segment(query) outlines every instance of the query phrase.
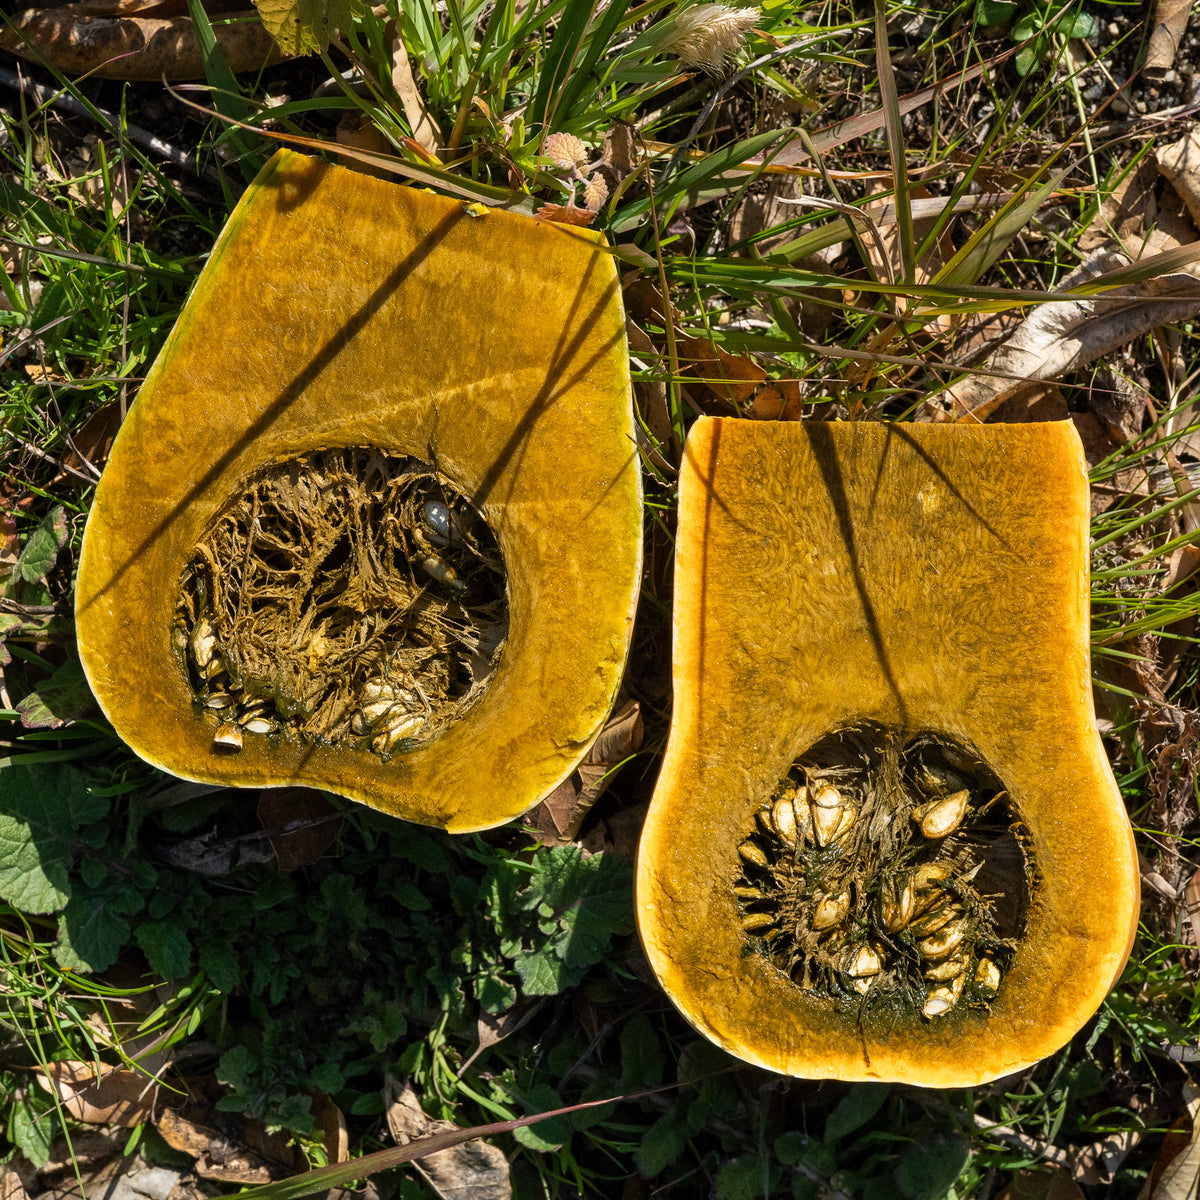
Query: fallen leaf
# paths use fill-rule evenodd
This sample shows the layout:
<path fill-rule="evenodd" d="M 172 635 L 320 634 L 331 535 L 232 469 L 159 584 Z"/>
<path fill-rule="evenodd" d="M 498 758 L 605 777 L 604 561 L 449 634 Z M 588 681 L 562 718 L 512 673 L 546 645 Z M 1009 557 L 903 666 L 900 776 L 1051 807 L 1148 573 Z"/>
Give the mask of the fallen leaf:
<path fill-rule="evenodd" d="M 287 1146 L 285 1137 L 275 1134 L 270 1142 L 270 1155 L 265 1155 L 247 1145 L 243 1137 L 232 1137 L 168 1109 L 162 1112 L 155 1123 L 157 1130 L 170 1147 L 195 1159 L 195 1171 L 203 1178 L 229 1183 L 264 1184 L 290 1173 L 295 1167 L 294 1154 Z M 249 1129 L 253 1123 L 246 1122 L 245 1128 Z M 258 1140 L 264 1143 L 265 1133 Z"/>
<path fill-rule="evenodd" d="M 613 769 L 639 749 L 642 743 L 643 729 L 640 707 L 635 701 L 626 701 L 613 714 L 578 768 L 533 810 L 527 819 L 540 834 L 546 845 L 565 844 L 575 840 L 586 814 L 607 789 Z"/>
<path fill-rule="evenodd" d="M 1200 1120 L 1200 1091 L 1191 1079 L 1185 1079 L 1183 1085 L 1183 1099 L 1188 1115 L 1176 1123 L 1168 1133 L 1154 1165 L 1139 1196 L 1139 1200 L 1193 1200 L 1200 1184 Z"/>
<path fill-rule="evenodd" d="M 481 1053 L 503 1040 L 527 1024 L 548 1002 L 547 996 L 534 1001 L 516 1004 L 501 1016 L 482 1011 L 477 1020 L 477 1046 L 470 1056 L 458 1069 L 457 1076 L 461 1078 Z M 389 1080 L 388 1086 L 395 1087 L 400 1086 L 393 1080 Z"/>
<path fill-rule="evenodd" d="M 348 1127 L 342 1110 L 324 1092 L 315 1092 L 313 1098 L 312 1115 L 317 1128 L 321 1131 L 327 1159 L 330 1163 L 341 1163 L 349 1161 L 349 1148 Z"/>
<path fill-rule="evenodd" d="M 1084 1194 L 1067 1169 L 1060 1167 L 1022 1169 L 1013 1180 L 996 1196 L 996 1200 L 1084 1200 Z"/>
<path fill-rule="evenodd" d="M 503 1151 L 489 1142 L 479 1139 L 428 1154 L 413 1163 L 429 1180 L 439 1195 L 456 1200 L 511 1200 L 512 1193 L 508 1163 Z M 452 1122 L 431 1119 L 423 1112 L 411 1083 L 389 1079 L 385 1084 L 386 1118 L 389 1130 L 397 1144 L 402 1146 L 431 1134 L 454 1131 L 459 1128 Z"/>
<path fill-rule="evenodd" d="M 70 1060 L 44 1064 L 35 1074 L 42 1086 L 57 1096 L 68 1114 L 81 1122 L 99 1125 L 113 1124 L 125 1127 L 135 1127 L 151 1119 L 159 1096 L 159 1084 L 139 1072 L 115 1068 L 98 1075 L 94 1065 Z"/>
<path fill-rule="evenodd" d="M 285 55 L 299 55 L 325 51 L 336 34 L 349 30 L 355 17 L 362 15 L 364 8 L 361 0 L 254 0 L 263 24 Z"/>
<path fill-rule="evenodd" d="M 1193 129 L 1178 141 L 1157 149 L 1155 155 L 1159 171 L 1171 184 L 1185 204 L 1194 221 L 1200 226 L 1200 131 Z"/>
<path fill-rule="evenodd" d="M 15 1170 L 6 1166 L 0 1168 L 0 1200 L 28 1200 L 28 1195 L 22 1182 Z"/>
<path fill-rule="evenodd" d="M 0 512 L 0 582 L 11 575 L 20 557 L 20 541 L 17 531 L 15 518 L 10 512 Z"/>
<path fill-rule="evenodd" d="M 405 43 L 397 28 L 392 38 L 392 83 L 400 100 L 414 139 L 432 155 L 436 155 L 442 140 L 441 130 L 430 113 L 416 82 Z"/>
<path fill-rule="evenodd" d="M 1193 943 L 1200 947 L 1200 872 L 1196 872 L 1190 878 L 1184 892 L 1185 908 L 1193 936 Z"/>
<path fill-rule="evenodd" d="M 749 357 L 731 354 L 709 339 L 679 336 L 676 341 L 681 373 L 693 381 L 688 385 L 702 408 L 720 413 L 732 412 L 738 416 L 752 404 L 755 394 L 767 378 L 767 372 Z"/>
<path fill-rule="evenodd" d="M 92 16 L 80 13 L 73 4 L 47 10 L 30 9 L 12 18 L 0 31 L 0 48 L 35 61 L 44 61 L 65 74 L 124 80 L 187 80 L 204 78 L 203 56 L 191 18 L 115 17 Z M 274 41 L 256 18 L 217 24 L 212 28 L 222 55 L 234 72 L 256 71 L 280 59 Z"/>
<path fill-rule="evenodd" d="M 120 403 L 115 400 L 106 404 L 91 415 L 79 430 L 73 434 L 71 441 L 71 451 L 64 460 L 66 466 L 78 471 L 87 471 L 92 467 L 98 473 L 105 463 L 122 420 Z"/>
<path fill-rule="evenodd" d="M 1154 224 L 1156 212 L 1155 192 L 1159 181 L 1159 172 L 1151 155 L 1146 155 L 1135 169 L 1125 174 L 1111 194 L 1107 197 L 1089 227 L 1081 236 L 1077 244 L 1080 253 L 1089 254 L 1111 245 L 1114 238 L 1122 249 L 1133 258 L 1138 254 L 1147 229 Z"/>
<path fill-rule="evenodd" d="M 584 227 L 589 226 L 596 217 L 597 212 L 572 206 L 565 206 L 554 204 L 544 204 L 535 211 L 534 216 L 538 218 L 556 223 Z"/>
<path fill-rule="evenodd" d="M 265 831 L 280 870 L 289 871 L 318 862 L 338 838 L 341 822 L 341 813 L 320 790 L 301 787 L 263 789 L 259 794 L 257 816 Z"/>
<path fill-rule="evenodd" d="M 211 832 L 199 836 L 161 844 L 156 847 L 157 856 L 170 865 L 202 874 L 216 876 L 228 874 L 236 869 L 252 863 L 269 863 L 275 859 L 266 832 L 248 834 L 241 837 L 224 839 Z"/>
<path fill-rule="evenodd" d="M 634 388 L 640 420 L 637 429 L 640 447 L 645 439 L 644 450 L 656 466 L 670 474 L 675 474 L 679 453 L 679 444 L 669 414 L 666 382 L 661 379 L 635 380 Z M 659 352 L 645 331 L 629 316 L 626 321 L 627 338 L 631 357 L 640 360 L 640 368 L 649 372 L 660 363 Z"/>
<path fill-rule="evenodd" d="M 864 232 L 860 233 L 860 241 L 877 277 L 885 281 L 892 281 L 900 277 L 902 265 L 900 249 L 900 225 L 893 220 L 874 222 L 874 236 Z M 946 261 L 953 257 L 955 250 L 950 234 L 953 222 L 946 222 L 935 241 L 915 264 L 915 283 L 928 284 Z M 926 217 L 913 214 L 912 233 L 914 246 L 918 246 L 932 229 L 946 207 L 947 201 L 943 198 L 934 198 L 924 185 L 914 185 L 910 190 L 914 209 L 924 201 L 933 200 L 936 206 Z M 864 214 L 875 215 L 888 210 L 889 205 L 864 206 Z M 932 206 L 922 205 L 922 210 Z"/>
<path fill-rule="evenodd" d="M 1200 311 L 1200 277 L 1188 271 L 1172 270 L 1145 282 L 1113 289 L 1098 296 L 1071 296 L 1037 305 L 1004 344 L 989 357 L 980 373 L 969 376 L 944 393 L 956 418 L 981 421 L 995 412 L 1005 400 L 1028 390 L 1033 384 L 1054 380 L 1105 355 L 1159 326 L 1189 320 Z M 1118 268 L 1124 257 L 1102 252 L 1064 279 L 1063 291 Z"/>
<path fill-rule="evenodd" d="M 1179 46 L 1183 37 L 1193 5 L 1193 0 L 1156 0 L 1153 25 L 1149 38 L 1143 71 L 1152 76 L 1161 76 L 1174 65 Z"/>

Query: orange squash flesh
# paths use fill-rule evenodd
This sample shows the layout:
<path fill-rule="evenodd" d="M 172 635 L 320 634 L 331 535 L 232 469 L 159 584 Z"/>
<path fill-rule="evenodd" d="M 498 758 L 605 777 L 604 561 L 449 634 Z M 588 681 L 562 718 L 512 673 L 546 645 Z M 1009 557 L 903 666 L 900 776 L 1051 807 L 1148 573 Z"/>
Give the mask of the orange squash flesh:
<path fill-rule="evenodd" d="M 636 455 L 623 313 L 614 266 L 598 235 L 496 212 L 478 218 L 460 203 L 283 152 L 274 157 L 235 210 L 114 446 L 87 527 L 78 582 L 77 623 L 82 661 L 93 690 L 118 732 L 144 759 L 183 778 L 244 786 L 311 784 L 415 821 L 462 831 L 495 826 L 530 808 L 572 771 L 602 727 L 624 670 L 640 576 L 641 483 Z M 240 754 L 221 756 L 212 751 L 214 716 L 196 710 L 183 663 L 169 641 L 179 580 L 202 531 L 256 469 L 314 452 L 357 445 L 428 460 L 474 502 L 496 534 L 508 572 L 509 635 L 499 666 L 483 698 L 432 741 L 386 762 L 368 750 L 249 736 Z"/>
<path fill-rule="evenodd" d="M 1089 664 L 1088 494 L 1081 446 L 1070 423 L 975 427 L 929 425 L 760 423 L 723 419 L 699 421 L 689 436 L 681 481 L 675 586 L 674 711 L 668 746 L 640 845 L 637 878 L 639 925 L 647 956 L 669 996 L 698 1030 L 741 1059 L 790 1075 L 949 1087 L 976 1085 L 1030 1065 L 1061 1047 L 1095 1011 L 1127 962 L 1138 919 L 1139 879 L 1130 825 L 1094 723 Z M 748 944 L 732 889 L 740 870 L 737 848 L 753 827 L 754 811 L 796 759 L 826 733 L 869 719 L 902 731 L 929 731 L 974 747 L 1006 783 L 1041 876 L 1032 891 L 1024 937 L 990 1007 L 962 1005 L 934 1020 L 900 1004 L 841 1007 L 801 988 Z"/>

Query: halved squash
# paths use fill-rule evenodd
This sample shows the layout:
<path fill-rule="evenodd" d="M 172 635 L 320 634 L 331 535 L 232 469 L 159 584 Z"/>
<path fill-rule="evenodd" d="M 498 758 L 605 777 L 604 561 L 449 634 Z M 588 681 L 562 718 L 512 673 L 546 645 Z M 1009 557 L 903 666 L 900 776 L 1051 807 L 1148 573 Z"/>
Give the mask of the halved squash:
<path fill-rule="evenodd" d="M 622 308 L 614 266 L 598 235 L 496 212 L 481 216 L 464 204 L 283 152 L 273 158 L 235 210 L 115 443 L 88 522 L 78 582 L 77 623 L 82 663 L 101 706 L 123 738 L 147 761 L 184 778 L 247 786 L 311 784 L 421 823 L 465 831 L 499 825 L 531 807 L 571 772 L 602 728 L 624 669 L 639 583 L 641 502 Z"/>
<path fill-rule="evenodd" d="M 665 759 L 641 841 L 636 877 L 640 932 L 650 961 L 667 993 L 698 1030 L 744 1060 L 794 1076 L 971 1086 L 1029 1066 L 1063 1045 L 1094 1012 L 1126 963 L 1138 922 L 1139 880 L 1130 825 L 1094 723 L 1089 666 L 1088 495 L 1081 447 L 1071 424 L 988 426 L 769 423 L 701 419 L 690 432 L 681 482 L 675 586 L 674 713 Z"/>

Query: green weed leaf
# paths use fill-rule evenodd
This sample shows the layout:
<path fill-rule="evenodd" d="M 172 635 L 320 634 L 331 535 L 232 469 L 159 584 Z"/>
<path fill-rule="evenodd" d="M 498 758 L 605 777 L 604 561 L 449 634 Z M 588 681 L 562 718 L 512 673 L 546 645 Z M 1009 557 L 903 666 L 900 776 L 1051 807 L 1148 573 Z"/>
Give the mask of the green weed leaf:
<path fill-rule="evenodd" d="M 570 1139 L 571 1131 L 570 1117 L 562 1116 L 549 1119 L 536 1125 L 526 1126 L 514 1131 L 513 1138 L 529 1148 L 539 1152 L 554 1152 Z M 559 1094 L 546 1084 L 539 1084 L 520 1094 L 525 1106 L 531 1112 L 549 1112 L 563 1107 L 563 1102 Z"/>
<path fill-rule="evenodd" d="M 355 17 L 362 15 L 364 10 L 361 0 L 254 0 L 263 24 L 285 54 L 298 55 L 324 51 L 337 33 L 349 31 Z"/>
<path fill-rule="evenodd" d="M 37 1168 L 42 1168 L 49 1162 L 51 1145 L 57 1122 L 53 1110 L 35 1115 L 34 1105 L 18 1103 L 13 1106 L 7 1132 L 13 1144 Z M 46 1107 L 51 1106 L 47 1097 Z"/>
<path fill-rule="evenodd" d="M 15 568 L 17 576 L 29 583 L 34 583 L 45 578 L 53 567 L 59 551 L 68 539 L 69 532 L 65 510 L 61 507 L 57 507 L 46 515 L 30 537 L 19 558 Z"/>
<path fill-rule="evenodd" d="M 79 660 L 73 657 L 56 669 L 50 677 L 39 684 L 36 689 L 16 703 L 16 711 L 21 714 L 22 723 L 26 729 L 59 729 L 89 713 L 94 707 L 94 702 Z"/>
<path fill-rule="evenodd" d="M 190 973 L 192 956 L 192 948 L 185 929 L 179 923 L 164 920 L 141 923 L 136 930 L 135 939 L 145 954 L 152 970 L 167 980 L 181 978 Z"/>
<path fill-rule="evenodd" d="M 958 1179 L 970 1158 L 969 1144 L 962 1138 L 955 1135 L 943 1135 L 910 1145 L 896 1169 L 895 1176 L 897 1187 L 908 1200 L 943 1200 L 953 1183 Z"/>
<path fill-rule="evenodd" d="M 671 1109 L 656 1121 L 646 1133 L 634 1155 L 635 1166 L 646 1179 L 653 1179 L 682 1155 L 687 1143 L 687 1134 L 676 1109 Z"/>
<path fill-rule="evenodd" d="M 557 847 L 535 857 L 526 886 L 513 895 L 511 885 L 495 894 L 511 894 L 511 903 L 493 902 L 493 913 L 504 936 L 501 952 L 512 960 L 526 995 L 552 995 L 579 983 L 587 969 L 601 960 L 608 951 L 613 935 L 629 933 L 633 926 L 630 866 L 621 858 L 603 853 L 586 859 L 576 847 Z"/>
<path fill-rule="evenodd" d="M 665 1060 L 663 1049 L 650 1021 L 645 1014 L 639 1013 L 627 1021 L 620 1035 L 622 1071 L 621 1090 L 626 1091 L 659 1086 L 663 1081 Z"/>
<path fill-rule="evenodd" d="M 825 1142 L 833 1142 L 853 1132 L 871 1120 L 877 1113 L 887 1098 L 890 1090 L 887 1084 L 858 1083 L 852 1086 L 848 1093 L 841 1099 L 826 1121 Z"/>
<path fill-rule="evenodd" d="M 977 24 L 987 27 L 1007 26 L 1012 21 L 1018 6 L 1015 0 L 978 0 L 975 11 L 975 19 Z"/>
<path fill-rule="evenodd" d="M 132 887 L 118 885 L 94 890 L 82 888 L 75 890 L 59 918 L 59 937 L 54 950 L 56 961 L 64 968 L 84 972 L 104 971 L 115 962 L 121 950 L 129 942 L 131 931 L 127 917 L 138 912 L 144 903 L 141 893 Z"/>
<path fill-rule="evenodd" d="M 742 1155 L 724 1164 L 717 1176 L 715 1183 L 715 1195 L 718 1200 L 757 1200 L 769 1192 L 764 1187 L 763 1166 L 758 1157 L 754 1155 Z"/>
<path fill-rule="evenodd" d="M 78 835 L 80 828 L 103 817 L 108 812 L 109 798 L 95 794 L 85 774 L 66 765 L 22 766 L 12 765 L 0 773 L 0 895 L 15 907 L 29 913 L 42 914 L 61 910 L 72 894 L 67 872 L 78 851 Z"/>

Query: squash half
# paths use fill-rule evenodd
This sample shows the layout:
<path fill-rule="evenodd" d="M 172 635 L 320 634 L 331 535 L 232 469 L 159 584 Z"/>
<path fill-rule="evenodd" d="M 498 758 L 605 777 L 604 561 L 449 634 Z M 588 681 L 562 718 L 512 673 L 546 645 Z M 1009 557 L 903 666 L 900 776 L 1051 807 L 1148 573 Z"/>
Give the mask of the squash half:
<path fill-rule="evenodd" d="M 629 645 L 641 567 L 641 493 L 621 299 L 613 263 L 598 235 L 494 211 L 482 217 L 461 203 L 280 151 L 239 202 L 116 441 L 87 524 L 78 582 L 77 624 L 82 664 L 102 708 L 123 738 L 148 762 L 183 778 L 242 786 L 312 785 L 411 820 L 462 832 L 500 825 L 533 806 L 573 770 L 603 726 L 620 681 Z M 198 706 L 171 630 L 181 578 L 204 529 L 255 472 L 326 451 L 360 446 L 430 462 L 485 518 L 503 554 L 507 575 L 508 636 L 489 686 L 462 717 L 413 750 L 390 755 L 292 737 L 248 737 L 237 754 L 214 748 L 214 715 Z"/>
<path fill-rule="evenodd" d="M 1139 913 L 1139 879 L 1130 825 L 1095 726 L 1089 666 L 1088 494 L 1081 446 L 1070 423 L 990 426 L 758 423 L 716 418 L 697 422 L 688 440 L 681 482 L 674 603 L 674 713 L 665 759 L 640 844 L 637 877 L 638 923 L 648 958 L 667 993 L 697 1030 L 745 1061 L 799 1077 L 892 1081 L 939 1087 L 971 1086 L 1024 1068 L 1060 1048 L 1096 1010 L 1128 959 Z M 999 987 L 987 1003 L 964 1001 L 933 1019 L 899 997 L 868 1003 L 871 979 L 833 999 L 802 987 L 756 943 L 734 887 L 751 872 L 738 849 L 756 836 L 755 815 L 798 759 L 832 731 L 864 725 L 969 747 L 1006 786 L 1033 868 L 1023 929 Z"/>

